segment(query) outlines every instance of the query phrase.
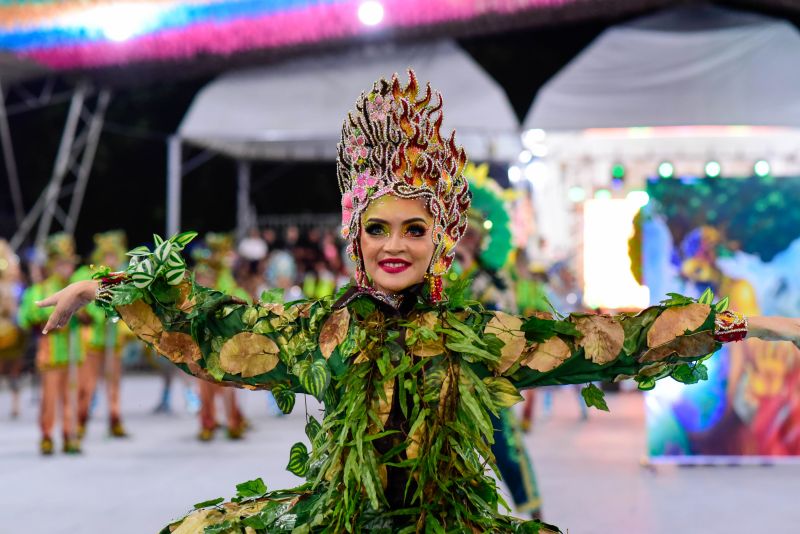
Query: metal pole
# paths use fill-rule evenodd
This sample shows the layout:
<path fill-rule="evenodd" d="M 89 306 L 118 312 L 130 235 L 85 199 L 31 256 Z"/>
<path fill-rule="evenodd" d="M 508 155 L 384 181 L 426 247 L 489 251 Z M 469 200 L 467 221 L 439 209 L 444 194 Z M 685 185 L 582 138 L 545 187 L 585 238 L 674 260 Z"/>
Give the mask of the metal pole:
<path fill-rule="evenodd" d="M 238 241 L 244 238 L 249 230 L 250 222 L 250 194 L 251 172 L 250 162 L 240 159 L 237 163 L 237 227 L 236 236 Z"/>
<path fill-rule="evenodd" d="M 179 232 L 180 227 L 181 209 L 182 162 L 182 151 L 181 140 L 179 136 L 173 134 L 168 141 L 167 208 L 166 237 L 171 236 Z"/>
<path fill-rule="evenodd" d="M 55 212 L 55 206 L 58 201 L 61 185 L 68 169 L 68 165 L 78 123 L 88 87 L 86 83 L 81 83 L 76 89 L 73 95 L 58 151 L 52 177 L 47 189 L 44 210 L 38 229 L 35 243 L 37 248 L 41 249 L 50 231 L 53 216 Z"/>
<path fill-rule="evenodd" d="M 65 232 L 73 235 L 75 229 L 85 193 L 86 188 L 102 130 L 104 115 L 110 100 L 111 95 L 109 89 L 103 89 L 99 94 L 95 109 L 90 121 L 88 128 L 87 140 L 77 175 L 77 179 L 66 221 Z"/>
<path fill-rule="evenodd" d="M 5 92 L 0 81 L 0 138 L 9 185 L 17 226 L 21 225 L 24 219 L 24 208 L 16 163 L 13 148 L 11 135 L 9 127 L 5 102 Z"/>

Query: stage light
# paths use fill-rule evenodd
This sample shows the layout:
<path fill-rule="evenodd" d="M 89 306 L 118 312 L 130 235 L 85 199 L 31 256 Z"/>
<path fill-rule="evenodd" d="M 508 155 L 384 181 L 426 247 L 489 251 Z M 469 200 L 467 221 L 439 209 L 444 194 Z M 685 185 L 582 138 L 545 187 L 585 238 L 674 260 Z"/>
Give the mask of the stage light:
<path fill-rule="evenodd" d="M 595 199 L 611 199 L 612 197 L 612 192 L 607 189 L 599 189 L 595 191 L 594 196 Z"/>
<path fill-rule="evenodd" d="M 769 176 L 771 171 L 771 167 L 769 163 L 765 160 L 758 160 L 754 165 L 754 174 L 759 177 L 765 177 Z"/>
<path fill-rule="evenodd" d="M 573 186 L 568 189 L 567 194 L 570 201 L 574 203 L 578 203 L 584 201 L 586 197 L 586 192 L 584 188 L 579 186 Z"/>
<path fill-rule="evenodd" d="M 613 179 L 619 180 L 623 180 L 625 176 L 625 169 L 624 165 L 617 163 L 612 166 L 611 173 Z"/>
<path fill-rule="evenodd" d="M 488 219 L 484 221 L 483 225 L 484 229 L 488 231 L 492 229 L 493 225 L 492 221 Z"/>
<path fill-rule="evenodd" d="M 674 168 L 673 164 L 667 161 L 659 163 L 658 169 L 658 173 L 659 177 L 666 179 L 672 178 L 674 175 Z"/>
<path fill-rule="evenodd" d="M 534 160 L 525 167 L 524 173 L 525 177 L 529 182 L 534 183 L 541 180 L 547 173 L 547 165 L 543 161 L 539 160 Z"/>
<path fill-rule="evenodd" d="M 535 145 L 543 143 L 546 137 L 545 131 L 541 129 L 532 129 L 526 131 L 523 135 L 523 144 L 527 147 L 531 147 Z"/>
<path fill-rule="evenodd" d="M 85 28 L 89 33 L 99 32 L 103 37 L 116 42 L 123 42 L 135 36 L 146 32 L 155 26 L 163 12 L 161 7 L 149 5 L 143 5 L 130 2 L 121 2 L 113 5 L 107 5 L 94 7 L 65 18 L 64 22 L 65 26 L 73 26 Z"/>
<path fill-rule="evenodd" d="M 626 196 L 626 200 L 640 208 L 643 207 L 649 203 L 650 198 L 649 194 L 645 191 L 639 190 L 634 190 L 629 192 Z"/>
<path fill-rule="evenodd" d="M 522 170 L 517 166 L 511 166 L 508 170 L 508 176 L 509 180 L 512 184 L 520 181 L 522 177 Z"/>
<path fill-rule="evenodd" d="M 525 150 L 519 153 L 519 162 L 525 164 L 529 163 L 532 159 L 533 155 L 529 150 Z"/>
<path fill-rule="evenodd" d="M 721 172 L 721 166 L 719 162 L 713 160 L 709 161 L 705 165 L 705 172 L 706 176 L 712 178 L 716 178 L 720 176 Z"/>
<path fill-rule="evenodd" d="M 358 11 L 359 20 L 365 25 L 370 26 L 374 26 L 382 22 L 384 15 L 384 9 L 380 2 L 373 0 L 368 0 L 360 4 Z"/>

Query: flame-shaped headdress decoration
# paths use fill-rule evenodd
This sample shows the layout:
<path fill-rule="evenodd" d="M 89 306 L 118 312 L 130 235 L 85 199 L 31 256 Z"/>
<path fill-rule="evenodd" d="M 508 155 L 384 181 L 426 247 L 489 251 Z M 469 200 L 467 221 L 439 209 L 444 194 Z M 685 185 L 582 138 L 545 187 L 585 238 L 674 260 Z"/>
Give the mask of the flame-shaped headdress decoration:
<path fill-rule="evenodd" d="M 452 264 L 455 245 L 465 232 L 468 223 L 466 215 L 471 196 L 463 173 L 467 160 L 464 148 L 455 144 L 455 131 L 447 139 L 439 132 L 442 122 L 442 97 L 427 84 L 422 94 L 414 72 L 409 70 L 409 83 L 403 86 L 395 73 L 389 81 L 382 79 L 375 83 L 371 91 L 362 94 L 344 122 L 341 141 L 338 146 L 337 174 L 342 197 L 342 235 L 350 241 L 349 251 L 356 264 L 356 282 L 364 287 L 368 285 L 358 239 L 362 214 L 369 202 L 387 194 L 403 198 L 424 198 L 434 220 L 433 237 L 435 249 L 428 271 L 434 288 L 441 287 L 441 276 L 446 273 Z M 432 295 L 436 301 L 438 291 Z"/>

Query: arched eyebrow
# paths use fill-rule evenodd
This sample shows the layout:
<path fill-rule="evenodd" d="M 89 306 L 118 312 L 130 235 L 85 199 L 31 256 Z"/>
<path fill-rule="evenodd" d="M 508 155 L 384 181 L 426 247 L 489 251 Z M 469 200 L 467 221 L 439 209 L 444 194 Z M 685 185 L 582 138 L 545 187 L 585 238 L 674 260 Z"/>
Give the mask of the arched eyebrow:
<path fill-rule="evenodd" d="M 406 225 L 416 223 L 421 223 L 428 224 L 428 221 L 421 217 L 417 217 L 409 219 L 402 222 L 403 225 Z M 390 225 L 391 223 L 383 219 L 378 218 L 374 217 L 369 217 L 366 222 L 372 223 L 376 223 Z"/>

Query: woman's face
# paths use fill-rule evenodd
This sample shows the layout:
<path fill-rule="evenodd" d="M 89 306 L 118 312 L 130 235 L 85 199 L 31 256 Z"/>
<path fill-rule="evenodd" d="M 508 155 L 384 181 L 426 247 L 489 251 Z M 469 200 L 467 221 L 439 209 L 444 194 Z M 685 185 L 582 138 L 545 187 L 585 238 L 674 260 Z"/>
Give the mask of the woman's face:
<path fill-rule="evenodd" d="M 385 195 L 371 202 L 363 214 L 361 222 L 360 245 L 366 273 L 372 281 L 375 289 L 388 293 L 397 293 L 415 284 L 422 282 L 429 266 L 434 250 L 432 235 L 433 222 L 424 200 L 399 198 L 392 195 Z"/>

